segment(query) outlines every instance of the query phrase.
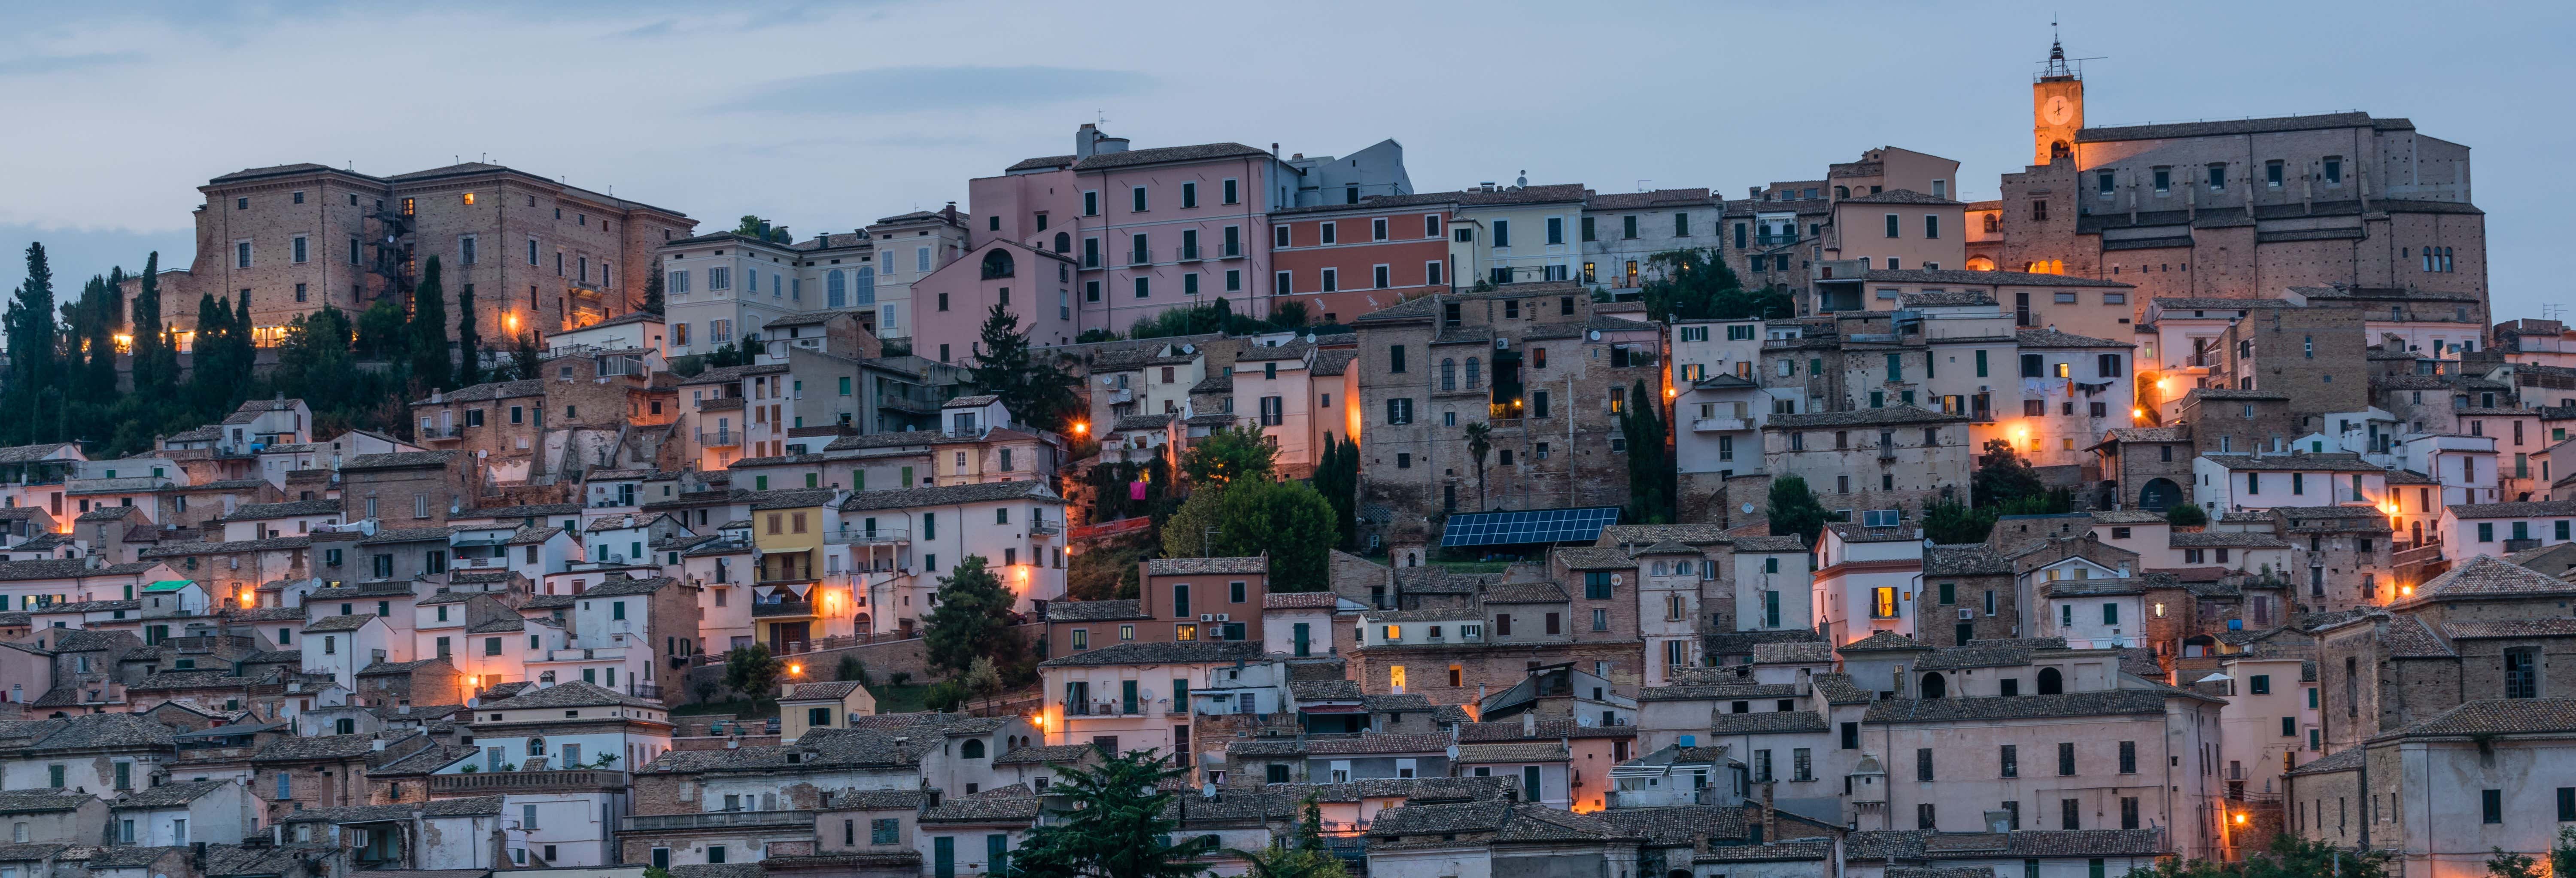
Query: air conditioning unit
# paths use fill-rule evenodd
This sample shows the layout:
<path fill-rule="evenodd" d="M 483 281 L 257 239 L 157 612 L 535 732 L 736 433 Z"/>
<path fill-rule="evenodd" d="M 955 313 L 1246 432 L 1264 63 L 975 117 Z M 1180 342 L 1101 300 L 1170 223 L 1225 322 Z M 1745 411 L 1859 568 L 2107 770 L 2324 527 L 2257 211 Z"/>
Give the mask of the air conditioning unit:
<path fill-rule="evenodd" d="M 1959 620 L 1964 622 L 1973 620 L 1975 610 L 1968 608 L 1962 608 L 1957 611 Z"/>
<path fill-rule="evenodd" d="M 1217 617 L 1213 614 L 1200 614 L 1199 619 L 1203 622 L 1215 621 Z"/>
<path fill-rule="evenodd" d="M 1220 613 L 1215 615 L 1214 621 L 1223 622 L 1230 621 L 1229 614 Z"/>

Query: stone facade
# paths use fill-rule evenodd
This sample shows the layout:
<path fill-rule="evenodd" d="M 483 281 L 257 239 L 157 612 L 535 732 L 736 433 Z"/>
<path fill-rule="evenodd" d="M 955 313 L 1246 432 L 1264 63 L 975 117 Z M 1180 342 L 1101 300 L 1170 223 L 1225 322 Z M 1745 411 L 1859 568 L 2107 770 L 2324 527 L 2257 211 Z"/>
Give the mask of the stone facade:
<path fill-rule="evenodd" d="M 1482 422 L 1493 429 L 1481 489 L 1487 508 L 1531 509 L 1627 503 L 1626 464 L 1617 413 L 1639 384 L 1651 395 L 1660 387 L 1660 334 L 1654 325 L 1618 316 L 1574 282 L 1507 284 L 1491 291 L 1433 294 L 1359 318 L 1358 359 L 1365 479 L 1362 502 L 1386 504 L 1404 512 L 1474 511 L 1480 494 L 1477 463 L 1467 454 L 1466 426 Z"/>
<path fill-rule="evenodd" d="M 288 321 L 328 306 L 355 315 L 382 297 L 406 295 L 432 255 L 440 259 L 452 336 L 462 295 L 474 291 L 477 324 L 488 340 L 572 328 L 630 312 L 642 301 L 653 248 L 672 237 L 685 237 L 695 222 L 679 212 L 597 193 L 503 166 L 475 162 L 382 178 L 310 163 L 251 169 L 216 177 L 200 189 L 207 201 L 196 212 L 196 258 L 189 270 L 164 272 L 159 288 L 165 320 L 183 330 L 192 327 L 201 294 L 238 298 L 247 289 L 259 345 L 277 344 Z M 140 283 L 134 280 L 124 294 L 129 302 Z"/>

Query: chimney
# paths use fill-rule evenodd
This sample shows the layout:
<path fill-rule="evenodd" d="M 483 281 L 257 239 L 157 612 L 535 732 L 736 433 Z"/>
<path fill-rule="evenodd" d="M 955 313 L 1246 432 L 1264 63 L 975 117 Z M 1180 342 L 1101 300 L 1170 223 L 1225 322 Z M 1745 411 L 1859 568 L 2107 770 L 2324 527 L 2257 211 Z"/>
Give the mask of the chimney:
<path fill-rule="evenodd" d="M 1524 737 L 1534 737 L 1537 733 L 1534 709 L 1524 711 L 1521 716 L 1522 733 Z"/>
<path fill-rule="evenodd" d="M 1270 149 L 1270 154 L 1273 156 L 1274 160 L 1278 157 L 1281 148 L 1279 142 L 1274 142 Z"/>
<path fill-rule="evenodd" d="M 1095 150 L 1095 144 L 1100 138 L 1100 134 L 1095 123 L 1085 123 L 1080 125 L 1075 136 L 1074 154 L 1077 161 L 1092 156 Z"/>
<path fill-rule="evenodd" d="M 371 750 L 380 752 L 387 749 L 388 743 L 385 739 L 379 737 L 371 740 Z"/>

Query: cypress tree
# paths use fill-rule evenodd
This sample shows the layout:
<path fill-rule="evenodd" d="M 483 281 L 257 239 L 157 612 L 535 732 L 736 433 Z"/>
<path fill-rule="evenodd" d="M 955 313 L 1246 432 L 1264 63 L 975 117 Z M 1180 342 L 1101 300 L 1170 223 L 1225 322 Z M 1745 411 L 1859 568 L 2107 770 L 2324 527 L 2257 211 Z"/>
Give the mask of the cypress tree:
<path fill-rule="evenodd" d="M 665 276 L 662 268 L 658 261 L 653 266 L 647 276 L 644 302 L 640 310 L 658 315 L 665 313 Z"/>
<path fill-rule="evenodd" d="M 147 399 L 162 399 L 178 381 L 175 356 L 162 315 L 157 280 L 157 250 L 148 256 L 131 309 L 134 387 L 138 395 Z"/>
<path fill-rule="evenodd" d="M 99 299 L 90 309 L 91 317 L 87 339 L 89 348 L 85 393 L 89 402 L 102 406 L 117 394 L 117 354 L 115 337 L 123 322 L 122 285 L 125 279 L 122 268 L 113 268 L 103 282 Z"/>
<path fill-rule="evenodd" d="M 206 293 L 201 295 L 197 316 L 197 326 L 191 346 L 191 367 L 188 372 L 189 398 L 201 415 L 213 416 L 225 413 L 222 403 L 230 394 L 229 384 L 232 368 L 228 340 L 234 324 L 230 300 Z"/>
<path fill-rule="evenodd" d="M 412 369 L 414 377 L 426 388 L 452 389 L 450 353 L 440 261 L 434 254 L 427 261 L 424 276 L 415 290 L 410 324 L 412 331 Z"/>
<path fill-rule="evenodd" d="M 457 386 L 469 386 L 480 382 L 480 343 L 474 285 L 466 284 L 461 287 L 458 299 L 458 337 L 461 356 L 455 381 Z"/>
<path fill-rule="evenodd" d="M 0 321 L 5 327 L 9 351 L 6 392 L 0 394 L 12 416 L 5 433 L 15 445 L 33 441 L 59 427 L 59 413 L 48 408 L 47 398 L 59 400 L 56 306 L 48 257 L 41 243 L 31 243 L 26 252 L 26 277 Z"/>

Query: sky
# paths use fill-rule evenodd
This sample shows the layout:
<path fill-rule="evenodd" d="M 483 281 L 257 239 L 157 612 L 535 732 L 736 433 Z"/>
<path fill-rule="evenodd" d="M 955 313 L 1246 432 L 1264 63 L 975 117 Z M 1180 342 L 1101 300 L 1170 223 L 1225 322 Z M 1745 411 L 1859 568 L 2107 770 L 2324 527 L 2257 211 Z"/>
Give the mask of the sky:
<path fill-rule="evenodd" d="M 756 213 L 805 236 L 965 199 L 965 182 L 1026 157 L 1069 153 L 1075 126 L 1092 121 L 1142 147 L 1232 141 L 1318 156 L 1397 139 L 1418 192 L 1513 180 L 1584 184 L 1602 193 L 1703 185 L 1736 196 L 1765 181 L 1821 178 L 1825 165 L 1889 144 L 1961 160 L 1961 196 L 1988 199 L 2030 156 L 2028 79 L 2047 52 L 2055 14 L 2070 56 L 2086 60 L 2088 121 L 2097 126 L 2364 110 L 2472 148 L 2476 202 L 2485 211 L 2496 317 L 2564 315 L 2565 281 L 2540 258 L 2572 232 L 2563 164 L 2576 129 L 2563 97 L 2576 78 L 2576 4 L 2261 2 L 2045 5 L 1959 2 L 1667 3 L 1212 3 L 810 2 L 748 8 L 673 0 L 423 3 L 359 6 L 317 2 L 143 3 L 0 5 L 0 103 L 12 133 L 0 145 L 14 178 L 0 207 L 0 284 L 16 286 L 29 240 L 48 245 L 60 291 L 158 248 L 164 267 L 187 264 L 198 185 L 239 168 L 311 161 L 384 176 L 481 159 L 687 213 L 711 232 Z"/>

